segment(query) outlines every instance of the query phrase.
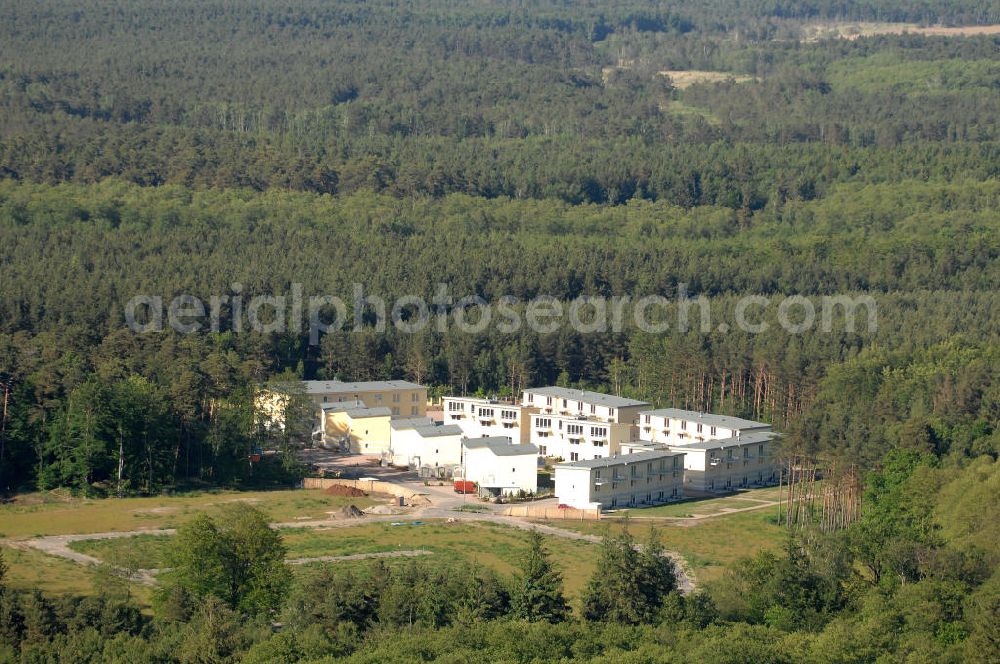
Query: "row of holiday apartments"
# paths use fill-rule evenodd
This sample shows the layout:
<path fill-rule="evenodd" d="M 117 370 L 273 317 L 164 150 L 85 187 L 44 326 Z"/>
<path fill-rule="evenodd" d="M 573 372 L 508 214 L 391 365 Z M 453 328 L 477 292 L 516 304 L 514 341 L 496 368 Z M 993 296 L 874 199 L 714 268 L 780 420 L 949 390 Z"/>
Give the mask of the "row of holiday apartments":
<path fill-rule="evenodd" d="M 555 387 L 525 389 L 520 403 L 470 397 L 444 397 L 442 424 L 427 417 L 427 389 L 404 380 L 355 383 L 307 381 L 306 388 L 321 414 L 318 435 L 325 441 L 342 441 L 352 452 L 380 455 L 395 465 L 415 467 L 439 476 L 461 475 L 493 494 L 537 491 L 537 466 L 547 460 L 555 462 L 555 492 L 561 504 L 582 508 L 609 508 L 656 504 L 678 499 L 684 495 L 766 485 L 777 482 L 773 445 L 777 435 L 767 424 L 729 416 L 674 409 L 651 409 L 647 402 L 589 391 Z"/>

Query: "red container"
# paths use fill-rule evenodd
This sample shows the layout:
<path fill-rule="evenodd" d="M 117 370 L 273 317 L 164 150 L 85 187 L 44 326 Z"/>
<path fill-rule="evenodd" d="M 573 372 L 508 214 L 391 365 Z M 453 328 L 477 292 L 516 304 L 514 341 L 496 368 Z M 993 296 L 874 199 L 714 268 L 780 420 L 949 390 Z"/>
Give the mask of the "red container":
<path fill-rule="evenodd" d="M 454 492 L 462 494 L 470 494 L 475 493 L 475 483 L 467 480 L 455 480 L 454 485 Z"/>

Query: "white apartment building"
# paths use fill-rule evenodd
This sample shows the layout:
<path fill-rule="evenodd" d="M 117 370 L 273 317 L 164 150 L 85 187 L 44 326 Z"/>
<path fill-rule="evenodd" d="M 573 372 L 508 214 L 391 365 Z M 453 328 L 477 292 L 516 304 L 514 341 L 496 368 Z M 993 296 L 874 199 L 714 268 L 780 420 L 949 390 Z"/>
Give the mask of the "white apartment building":
<path fill-rule="evenodd" d="M 771 425 L 735 417 L 670 408 L 653 410 L 644 410 L 638 413 L 639 440 L 674 446 L 735 437 L 743 433 L 771 431 Z"/>
<path fill-rule="evenodd" d="M 465 479 L 477 483 L 481 494 L 487 494 L 495 496 L 515 494 L 521 491 L 533 493 L 537 492 L 538 451 L 534 444 L 513 444 L 505 437 L 465 439 L 464 443 L 463 474 Z"/>
<path fill-rule="evenodd" d="M 473 397 L 452 397 L 443 397 L 443 414 L 445 423 L 459 426 L 467 438 L 497 437 L 506 438 L 511 442 L 517 444 L 525 444 L 529 442 L 529 415 L 536 409 L 519 404 Z"/>
<path fill-rule="evenodd" d="M 629 442 L 634 437 L 635 427 L 629 423 L 610 422 L 593 418 L 568 415 L 548 414 L 531 414 L 530 419 L 530 442 L 538 448 L 540 456 L 561 459 L 565 461 L 578 461 L 605 458 L 619 453 L 621 445 Z"/>
<path fill-rule="evenodd" d="M 430 474 L 442 477 L 450 477 L 456 467 L 462 464 L 462 451 L 463 431 L 455 425 L 438 425 L 428 418 L 418 418 L 395 419 L 390 422 L 390 441 L 389 454 L 391 465 L 421 469 L 430 469 Z"/>
<path fill-rule="evenodd" d="M 524 406 L 537 408 L 539 413 L 558 415 L 580 416 L 607 422 L 634 424 L 640 411 L 650 405 L 646 402 L 589 391 L 551 386 L 524 390 L 522 400 Z"/>
<path fill-rule="evenodd" d="M 684 483 L 685 491 L 701 492 L 728 491 L 740 488 L 769 485 L 777 481 L 777 470 L 773 450 L 777 434 L 768 430 L 740 434 L 731 438 L 699 441 L 684 445 L 669 446 L 670 451 L 684 454 Z"/>
<path fill-rule="evenodd" d="M 648 406 L 646 402 L 590 391 L 551 386 L 527 389 L 523 393 L 522 404 L 538 411 L 531 414 L 528 440 L 539 449 L 541 456 L 572 461 L 578 461 L 605 458 L 618 453 L 621 444 L 632 439 L 635 433 L 633 426 L 641 409 Z"/>
<path fill-rule="evenodd" d="M 652 450 L 630 454 L 559 464 L 555 465 L 555 492 L 560 504 L 580 509 L 608 509 L 655 505 L 679 499 L 683 496 L 684 452 L 669 450 Z"/>

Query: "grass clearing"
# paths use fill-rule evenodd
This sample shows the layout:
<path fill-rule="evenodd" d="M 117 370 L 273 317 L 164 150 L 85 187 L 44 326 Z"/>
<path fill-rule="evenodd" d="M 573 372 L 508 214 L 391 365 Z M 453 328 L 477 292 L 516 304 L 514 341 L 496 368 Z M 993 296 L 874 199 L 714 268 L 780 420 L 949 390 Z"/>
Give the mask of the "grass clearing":
<path fill-rule="evenodd" d="M 430 521 L 414 526 L 403 520 L 403 525 L 393 526 L 388 521 L 331 528 L 289 528 L 281 531 L 290 558 L 310 558 L 324 556 L 336 556 L 427 548 L 434 553 L 428 560 L 465 565 L 475 563 L 491 568 L 504 575 L 514 574 L 528 548 L 527 534 L 521 529 L 498 524 L 477 522 L 453 523 Z M 108 562 L 129 559 L 140 568 L 162 568 L 171 537 L 143 535 L 135 537 L 74 542 L 70 547 Z M 578 598 L 596 564 L 596 547 L 593 543 L 546 536 L 546 543 L 555 563 L 564 574 L 567 594 L 572 598 Z M 79 570 L 79 566 L 54 558 L 50 559 Z M 352 566 L 365 560 L 333 563 Z"/>
<path fill-rule="evenodd" d="M 48 555 L 36 550 L 3 546 L 4 561 L 8 566 L 7 583 L 11 588 L 23 590 L 38 589 L 48 593 L 57 594 L 65 593 L 87 595 L 94 593 L 94 569 L 68 560 Z"/>
<path fill-rule="evenodd" d="M 661 540 L 666 548 L 680 553 L 687 561 L 699 585 L 712 582 L 720 578 L 727 567 L 740 558 L 753 555 L 761 550 L 773 550 L 779 548 L 784 538 L 784 530 L 775 523 L 776 513 L 774 509 L 763 508 L 759 510 L 724 515 L 707 519 L 686 522 L 668 521 L 630 522 L 629 529 L 635 538 L 642 540 L 651 524 L 658 529 Z M 598 522 L 569 522 L 554 524 L 569 529 L 590 534 L 620 533 L 625 526 L 624 522 L 611 519 Z"/>
<path fill-rule="evenodd" d="M 702 70 L 664 70 L 657 73 L 663 76 L 669 77 L 674 88 L 683 90 L 693 85 L 725 82 L 731 80 L 737 83 L 745 83 L 755 81 L 754 77 L 730 72 Z"/>
<path fill-rule="evenodd" d="M 385 501 L 377 497 L 350 498 L 329 496 L 318 490 L 235 491 L 215 491 L 193 492 L 170 496 L 94 499 L 72 497 L 60 494 L 37 493 L 19 496 L 11 503 L 0 505 L 0 530 L 7 538 L 21 538 L 45 535 L 76 534 L 176 527 L 200 512 L 217 513 L 223 505 L 242 502 L 261 508 L 274 522 L 289 522 L 299 519 L 321 519 L 329 517 L 327 513 L 353 504 L 362 509 Z"/>
<path fill-rule="evenodd" d="M 83 540 L 69 543 L 68 546 L 71 550 L 90 555 L 110 564 L 131 568 L 146 569 L 163 568 L 166 564 L 166 553 L 170 543 L 171 537 L 163 535 L 138 535 L 133 537 L 127 537 L 103 540 Z"/>

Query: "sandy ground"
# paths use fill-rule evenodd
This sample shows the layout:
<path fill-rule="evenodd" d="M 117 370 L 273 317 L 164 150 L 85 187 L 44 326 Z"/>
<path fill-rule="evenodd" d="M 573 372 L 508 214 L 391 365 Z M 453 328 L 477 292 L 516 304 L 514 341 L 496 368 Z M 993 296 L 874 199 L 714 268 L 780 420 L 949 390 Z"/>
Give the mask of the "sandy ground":
<path fill-rule="evenodd" d="M 803 27 L 804 41 L 814 41 L 821 39 L 834 37 L 851 40 L 863 37 L 887 34 L 902 34 L 906 33 L 930 36 L 944 36 L 957 37 L 1000 34 L 1000 25 L 987 25 L 956 27 L 934 26 L 922 27 L 916 24 L 898 23 L 856 22 L 814 24 Z"/>
<path fill-rule="evenodd" d="M 674 87 L 678 89 L 685 89 L 693 85 L 701 83 L 712 83 L 723 82 L 729 80 L 733 80 L 738 83 L 750 82 L 755 79 L 751 76 L 735 74 L 728 72 L 697 70 L 665 70 L 659 72 L 659 74 L 670 78 Z"/>

